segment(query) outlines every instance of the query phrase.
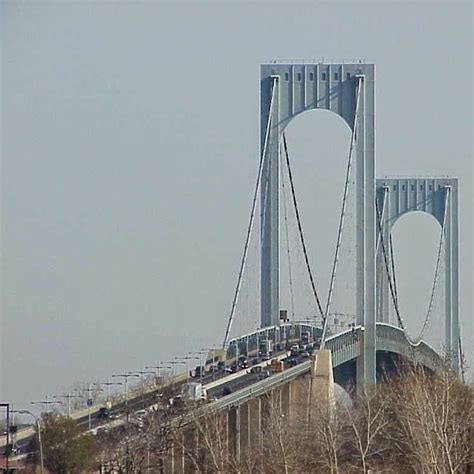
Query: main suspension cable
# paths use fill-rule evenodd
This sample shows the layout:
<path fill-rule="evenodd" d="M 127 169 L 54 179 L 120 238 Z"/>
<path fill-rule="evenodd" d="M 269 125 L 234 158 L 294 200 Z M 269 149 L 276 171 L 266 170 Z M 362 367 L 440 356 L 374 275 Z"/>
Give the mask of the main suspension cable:
<path fill-rule="evenodd" d="M 357 94 L 355 110 L 354 123 L 352 130 L 349 151 L 343 195 L 336 244 L 334 257 L 327 300 L 325 311 L 325 321 L 322 336 L 322 340 L 324 342 L 327 325 L 327 317 L 329 313 L 333 295 L 338 264 L 340 249 L 342 241 L 342 234 L 344 225 L 347 202 L 349 185 L 352 167 L 354 146 L 357 127 L 361 85 L 361 78 L 359 78 L 357 84 Z"/>
<path fill-rule="evenodd" d="M 443 220 L 442 227 L 440 231 L 440 236 L 437 255 L 437 259 L 431 293 L 427 313 L 421 330 L 418 339 L 421 339 L 423 335 L 431 315 L 433 307 L 435 294 L 439 277 L 439 271 L 442 253 L 443 249 L 446 220 L 450 194 L 450 188 L 446 186 L 445 191 L 445 198 Z"/>
<path fill-rule="evenodd" d="M 459 360 L 461 372 L 461 379 L 464 384 L 465 382 L 465 358 L 462 346 L 462 342 L 461 333 L 459 333 L 458 343 L 459 345 Z"/>
<path fill-rule="evenodd" d="M 389 239 L 389 245 L 390 253 L 391 265 L 392 273 L 394 288 L 394 292 L 397 303 L 398 305 L 398 294 L 397 283 L 395 265 L 395 260 L 393 246 L 393 242 L 392 235 L 390 232 Z"/>
<path fill-rule="evenodd" d="M 376 214 L 381 246 L 382 246 L 382 251 L 384 262 L 386 272 L 390 291 L 396 314 L 399 326 L 406 334 L 405 326 L 400 314 L 397 297 L 396 297 L 393 283 L 389 265 L 385 240 L 383 234 L 380 211 L 379 206 L 377 200 L 375 200 Z"/>
<path fill-rule="evenodd" d="M 289 234 L 288 221 L 285 183 L 282 163 L 280 163 L 280 170 L 282 187 L 283 207 L 284 212 L 285 232 L 287 248 L 288 271 L 289 275 L 289 283 L 290 297 L 292 316 L 292 320 L 296 319 L 295 318 L 295 310 L 294 299 L 293 286 L 292 271 L 290 249 Z M 282 161 L 282 155 L 280 152 L 280 161 Z"/>
<path fill-rule="evenodd" d="M 244 247 L 243 255 L 241 261 L 237 282 L 230 313 L 222 346 L 225 350 L 227 344 L 235 314 L 235 311 L 237 303 L 242 282 L 243 272 L 244 272 L 253 225 L 255 213 L 257 205 L 259 189 L 260 189 L 263 168 L 268 142 L 269 134 L 271 126 L 271 122 L 274 99 L 275 83 L 276 79 L 272 78 L 271 91 L 271 97 L 268 116 L 267 125 L 265 133 L 264 145 L 261 153 L 258 173 L 253 198 Z"/>
<path fill-rule="evenodd" d="M 323 324 L 325 320 L 325 316 L 316 287 L 310 265 L 303 232 L 299 211 L 296 197 L 294 185 L 290 163 L 286 137 L 285 133 L 283 133 L 283 142 L 286 159 L 286 161 L 293 201 L 300 239 L 302 247 L 306 265 L 314 297 L 323 322 Z"/>

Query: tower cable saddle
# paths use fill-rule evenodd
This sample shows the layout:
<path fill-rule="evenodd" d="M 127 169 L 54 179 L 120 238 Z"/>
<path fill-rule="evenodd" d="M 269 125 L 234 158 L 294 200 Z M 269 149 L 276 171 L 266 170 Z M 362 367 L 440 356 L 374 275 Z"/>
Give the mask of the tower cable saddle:
<path fill-rule="evenodd" d="M 240 265 L 236 288 L 234 294 L 230 313 L 222 346 L 225 349 L 227 345 L 234 317 L 240 290 L 248 252 L 249 244 L 252 232 L 255 214 L 258 198 L 258 193 L 260 189 L 264 160 L 267 148 L 270 129 L 271 127 L 271 121 L 274 99 L 275 85 L 276 79 L 272 78 L 271 91 L 271 97 L 267 125 L 265 133 L 264 145 L 261 153 L 258 173 L 253 198 L 248 226 L 245 241 L 243 254 Z"/>

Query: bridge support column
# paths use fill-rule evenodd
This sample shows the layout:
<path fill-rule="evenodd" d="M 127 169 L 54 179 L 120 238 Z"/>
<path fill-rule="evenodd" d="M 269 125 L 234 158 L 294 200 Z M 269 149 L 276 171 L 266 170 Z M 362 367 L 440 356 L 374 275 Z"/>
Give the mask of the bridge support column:
<path fill-rule="evenodd" d="M 229 410 L 227 418 L 227 425 L 228 441 L 228 454 L 230 459 L 240 460 L 240 409 L 241 408 L 236 408 Z"/>
<path fill-rule="evenodd" d="M 280 147 L 280 125 L 278 104 L 279 98 L 279 81 L 277 76 L 262 79 L 261 86 L 261 104 L 266 110 L 262 109 L 261 126 L 261 151 L 264 162 L 261 179 L 261 324 L 262 328 L 279 324 L 279 284 L 280 280 L 279 257 L 280 252 L 279 237 L 279 211 L 280 175 L 279 169 Z M 268 126 L 269 133 L 267 143 L 265 139 Z"/>
<path fill-rule="evenodd" d="M 248 402 L 240 406 L 239 409 L 240 436 L 240 448 L 241 456 L 248 450 L 251 444 L 250 439 L 250 422 L 249 417 L 250 411 Z"/>
<path fill-rule="evenodd" d="M 261 429 L 262 429 L 261 418 L 261 403 L 260 398 L 248 400 L 249 416 L 249 429 L 250 445 L 254 447 L 259 449 L 261 445 L 262 438 L 262 434 Z"/>
<path fill-rule="evenodd" d="M 332 410 L 335 404 L 333 370 L 331 352 L 330 350 L 318 350 L 313 358 L 313 361 L 311 369 L 311 377 L 312 381 L 311 392 L 311 399 L 312 405 L 327 406 L 329 410 Z"/>
<path fill-rule="evenodd" d="M 189 429 L 184 432 L 183 437 L 183 445 L 185 448 L 183 451 L 183 461 L 184 465 L 183 469 L 186 474 L 194 473 L 196 468 L 192 458 L 196 457 L 198 444 L 197 443 L 197 432 L 193 429 Z"/>
<path fill-rule="evenodd" d="M 182 447 L 182 442 L 179 446 L 176 442 L 173 446 L 173 454 L 172 452 L 173 463 L 172 461 L 173 471 L 171 471 L 175 474 L 184 474 L 184 455 Z"/>
<path fill-rule="evenodd" d="M 288 383 L 281 388 L 281 406 L 282 412 L 286 419 L 287 420 L 291 419 L 290 418 L 291 394 L 291 384 Z"/>

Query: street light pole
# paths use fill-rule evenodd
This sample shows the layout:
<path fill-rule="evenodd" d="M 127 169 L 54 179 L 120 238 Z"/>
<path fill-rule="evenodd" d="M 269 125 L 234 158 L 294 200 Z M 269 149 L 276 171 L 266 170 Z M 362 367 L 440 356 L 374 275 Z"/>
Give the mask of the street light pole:
<path fill-rule="evenodd" d="M 22 414 L 29 415 L 33 417 L 35 421 L 38 438 L 40 457 L 40 470 L 41 474 L 43 474 L 44 469 L 43 454 L 43 448 L 41 434 L 41 428 L 39 420 L 39 418 L 30 411 L 25 409 L 26 410 L 14 410 L 13 412 L 18 414 Z"/>
<path fill-rule="evenodd" d="M 149 371 L 145 371 L 141 370 L 143 371 L 138 371 L 130 372 L 130 374 L 139 374 L 140 379 L 140 383 L 142 391 L 142 394 L 143 408 L 145 408 L 145 389 L 143 380 L 143 376 L 147 374 L 151 374 L 153 375 L 156 373 Z"/>
<path fill-rule="evenodd" d="M 29 402 L 33 405 L 44 405 L 46 408 L 46 412 L 48 415 L 49 411 L 49 406 L 51 405 L 58 404 L 62 404 L 62 402 L 60 401 L 50 401 L 48 395 L 46 395 L 45 398 L 45 400 L 41 401 L 35 401 Z"/>
<path fill-rule="evenodd" d="M 82 389 L 83 391 L 87 393 L 86 399 L 86 403 L 88 410 L 88 430 L 92 429 L 91 428 L 91 408 L 93 404 L 93 397 L 92 399 L 91 394 L 95 391 L 102 391 L 104 390 L 100 388 L 96 389 L 92 388 L 90 383 L 89 383 L 87 388 Z"/>
<path fill-rule="evenodd" d="M 6 436 L 5 465 L 7 473 L 9 469 L 9 460 L 10 430 L 10 414 L 11 410 L 10 407 L 10 403 L 0 403 L 0 406 L 6 408 Z"/>
<path fill-rule="evenodd" d="M 167 361 L 164 363 L 171 364 L 172 366 L 172 388 L 174 391 L 175 385 L 175 365 L 178 364 L 184 364 L 184 362 L 182 361 L 172 360 L 174 361 Z"/>
<path fill-rule="evenodd" d="M 55 395 L 52 397 L 56 399 L 60 398 L 64 398 L 67 399 L 67 413 L 68 417 L 70 417 L 71 411 L 71 407 L 70 402 L 71 398 L 82 398 L 82 396 L 80 395 L 74 395 L 69 393 L 71 392 L 69 392 L 65 395 L 61 395 L 59 396 Z"/>
<path fill-rule="evenodd" d="M 159 380 L 162 379 L 161 373 L 161 369 L 171 369 L 171 366 L 165 366 L 158 364 L 160 365 L 154 366 L 146 366 L 145 369 L 150 369 L 157 370 L 157 376 Z"/>
<path fill-rule="evenodd" d="M 175 357 L 176 360 L 181 360 L 186 361 L 187 379 L 189 379 L 189 360 L 194 359 L 199 359 L 198 357 L 184 356 L 182 357 Z"/>
<path fill-rule="evenodd" d="M 188 353 L 191 354 L 199 354 L 200 371 L 200 382 L 202 385 L 203 375 L 203 370 L 205 366 L 205 360 L 203 364 L 202 359 L 202 355 L 207 353 L 208 351 L 203 349 L 203 350 L 191 352 Z"/>
<path fill-rule="evenodd" d="M 123 378 L 124 379 L 125 391 L 125 400 L 126 420 L 128 424 L 129 422 L 128 401 L 128 378 L 131 377 L 138 377 L 140 376 L 136 374 L 132 374 L 128 373 L 129 374 L 116 374 L 112 375 L 112 378 L 119 377 Z"/>
<path fill-rule="evenodd" d="M 106 390 L 107 402 L 111 401 L 110 400 L 110 386 L 120 385 L 124 385 L 123 384 L 122 382 L 110 382 L 108 377 L 106 382 L 99 382 L 94 385 L 103 386 L 101 385 L 106 386 Z"/>

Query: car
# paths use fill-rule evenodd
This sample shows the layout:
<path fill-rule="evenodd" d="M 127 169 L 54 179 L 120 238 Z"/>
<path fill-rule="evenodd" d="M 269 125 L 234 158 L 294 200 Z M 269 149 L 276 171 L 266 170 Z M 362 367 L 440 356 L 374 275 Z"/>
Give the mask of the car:
<path fill-rule="evenodd" d="M 182 395 L 176 395 L 176 396 L 170 399 L 169 401 L 169 405 L 173 407 L 180 407 L 184 405 L 184 402 L 182 398 Z"/>
<path fill-rule="evenodd" d="M 271 376 L 271 374 L 269 370 L 267 369 L 262 369 L 259 374 L 259 379 L 262 380 L 267 378 Z"/>
<path fill-rule="evenodd" d="M 231 365 L 230 369 L 232 373 L 234 373 L 238 372 L 240 368 L 238 364 L 236 363 L 235 363 Z"/>
<path fill-rule="evenodd" d="M 204 366 L 196 366 L 194 373 L 194 376 L 199 378 L 205 375 L 205 370 Z"/>
<path fill-rule="evenodd" d="M 217 366 L 217 371 L 220 372 L 225 372 L 226 370 L 226 365 L 224 361 L 218 361 Z"/>
<path fill-rule="evenodd" d="M 261 352 L 260 354 L 260 358 L 262 361 L 266 361 L 270 359 L 270 354 L 267 352 Z"/>
<path fill-rule="evenodd" d="M 293 367 L 297 365 L 298 364 L 298 360 L 297 357 L 293 356 L 291 356 L 285 360 L 285 364 L 286 363 L 288 367 Z"/>
<path fill-rule="evenodd" d="M 256 366 L 252 366 L 250 370 L 250 373 L 254 374 L 258 374 L 262 371 L 262 367 L 259 365 L 254 365 Z"/>
<path fill-rule="evenodd" d="M 97 419 L 101 420 L 102 419 L 108 419 L 110 415 L 110 412 L 108 408 L 106 407 L 101 407 L 97 415 Z"/>

